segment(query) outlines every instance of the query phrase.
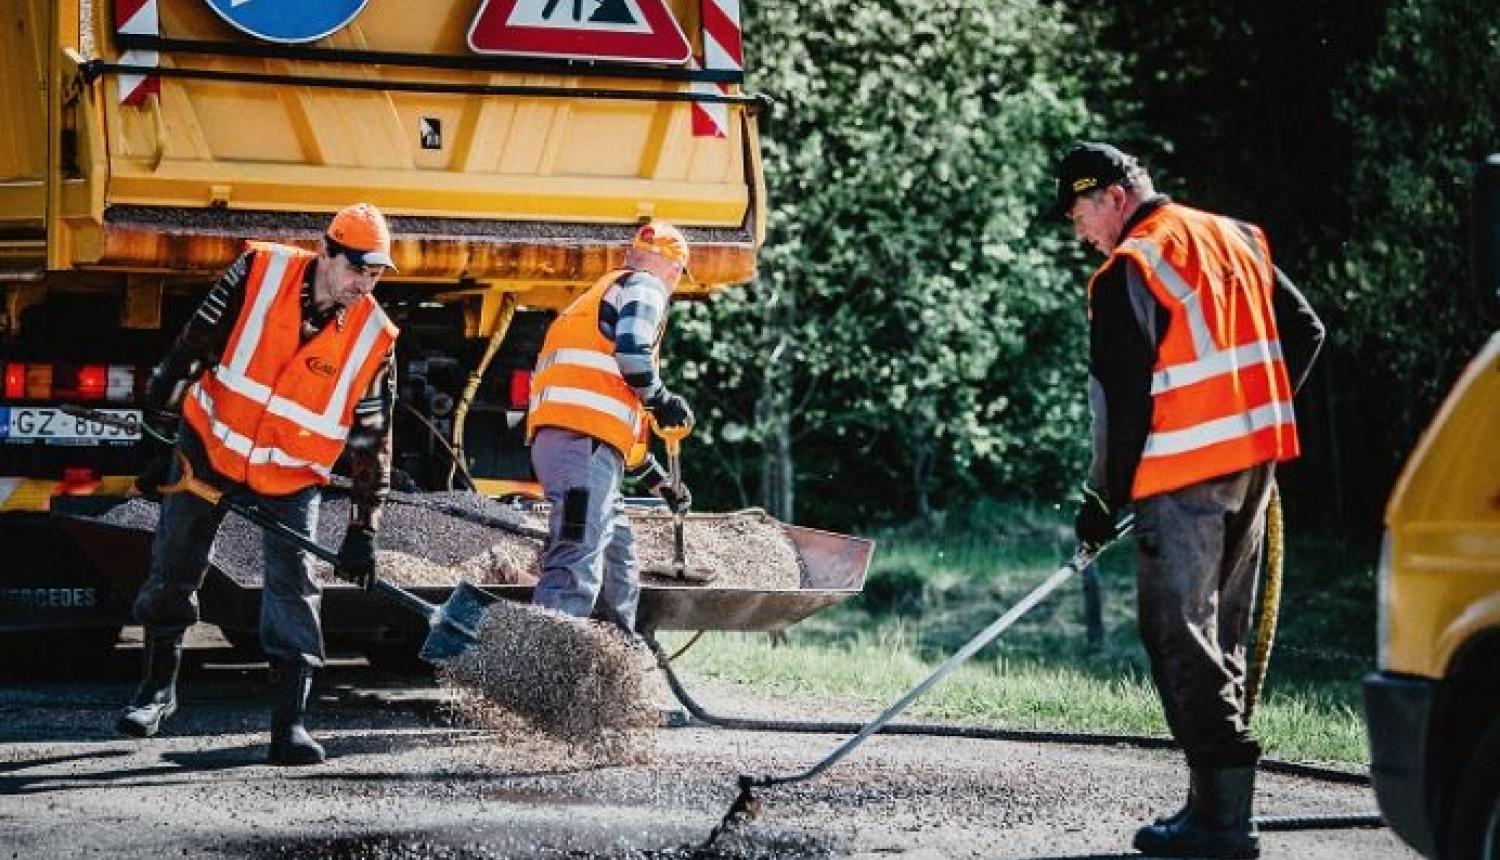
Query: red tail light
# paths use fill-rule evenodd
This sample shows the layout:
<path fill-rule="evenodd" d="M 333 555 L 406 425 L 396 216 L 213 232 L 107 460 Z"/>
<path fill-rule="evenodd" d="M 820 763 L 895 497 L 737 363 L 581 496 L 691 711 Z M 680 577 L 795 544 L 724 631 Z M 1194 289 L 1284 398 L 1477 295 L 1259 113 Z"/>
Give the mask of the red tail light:
<path fill-rule="evenodd" d="M 104 365 L 86 365 L 79 368 L 77 373 L 76 392 L 79 399 L 86 400 L 102 400 L 106 394 L 108 379 L 108 368 Z"/>
<path fill-rule="evenodd" d="M 513 370 L 510 377 L 509 392 L 509 404 L 512 409 L 519 410 L 524 410 L 528 408 L 530 399 L 532 372 L 523 370 Z"/>
<path fill-rule="evenodd" d="M 19 363 L 7 363 L 4 368 L 4 397 L 8 400 L 18 400 L 24 398 L 26 394 L 26 365 Z"/>

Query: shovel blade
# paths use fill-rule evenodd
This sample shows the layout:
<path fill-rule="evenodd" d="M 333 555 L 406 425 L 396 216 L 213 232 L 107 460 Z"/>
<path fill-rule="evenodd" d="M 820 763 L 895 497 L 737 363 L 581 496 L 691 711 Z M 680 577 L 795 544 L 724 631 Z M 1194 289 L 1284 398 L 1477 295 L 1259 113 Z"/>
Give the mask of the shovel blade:
<path fill-rule="evenodd" d="M 476 644 L 478 631 L 490 604 L 497 599 L 467 582 L 460 582 L 448 598 L 431 617 L 431 627 L 419 655 L 424 661 L 436 663 L 462 655 Z"/>

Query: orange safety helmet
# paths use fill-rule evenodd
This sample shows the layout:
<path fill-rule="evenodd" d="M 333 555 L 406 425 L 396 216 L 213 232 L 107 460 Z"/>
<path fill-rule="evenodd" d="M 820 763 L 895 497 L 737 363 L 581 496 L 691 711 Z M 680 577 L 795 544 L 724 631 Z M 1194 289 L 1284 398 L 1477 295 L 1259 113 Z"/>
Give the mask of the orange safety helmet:
<path fill-rule="evenodd" d="M 341 209 L 333 218 L 327 230 L 327 237 L 344 249 L 351 262 L 358 266 L 371 265 L 382 265 L 392 269 L 396 268 L 390 256 L 391 244 L 391 234 L 384 215 L 373 205 L 368 203 L 358 203 Z"/>
<path fill-rule="evenodd" d="M 686 271 L 689 260 L 689 246 L 683 234 L 674 226 L 667 221 L 655 220 L 641 226 L 633 237 L 631 245 L 632 250 L 656 254 L 680 265 Z"/>

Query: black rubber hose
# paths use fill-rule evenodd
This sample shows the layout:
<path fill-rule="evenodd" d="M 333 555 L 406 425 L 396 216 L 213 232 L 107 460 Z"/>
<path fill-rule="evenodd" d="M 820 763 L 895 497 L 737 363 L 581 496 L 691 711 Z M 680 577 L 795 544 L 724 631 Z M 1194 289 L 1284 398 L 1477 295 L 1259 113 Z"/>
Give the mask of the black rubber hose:
<path fill-rule="evenodd" d="M 1066 744 L 1085 746 L 1123 746 L 1146 749 L 1177 749 L 1172 739 L 1157 736 L 1030 730 L 923 723 L 893 723 L 879 729 L 880 734 L 909 735 Z M 863 728 L 865 724 L 844 722 L 769 720 L 722 716 L 709 712 L 690 695 L 670 665 L 670 661 L 653 635 L 646 635 L 644 639 L 655 655 L 673 694 L 695 720 L 706 725 L 733 730 L 828 734 L 855 734 Z M 1257 817 L 1256 824 L 1268 831 L 1287 830 L 1376 828 L 1385 826 L 1379 814 L 1363 815 L 1291 816 Z M 1263 771 L 1333 783 L 1369 786 L 1368 774 L 1310 765 L 1263 757 L 1258 766 Z"/>

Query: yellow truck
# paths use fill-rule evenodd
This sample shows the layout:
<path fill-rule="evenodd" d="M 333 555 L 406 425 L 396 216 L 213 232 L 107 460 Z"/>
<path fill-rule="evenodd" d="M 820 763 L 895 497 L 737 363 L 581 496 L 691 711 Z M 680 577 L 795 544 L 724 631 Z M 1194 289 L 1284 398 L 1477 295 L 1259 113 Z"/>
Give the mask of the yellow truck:
<path fill-rule="evenodd" d="M 0 543 L 0 637 L 66 631 L 72 642 L 111 642 L 126 617 L 132 583 L 100 576 L 46 514 L 57 496 L 123 493 L 142 464 L 133 432 L 70 417 L 57 408 L 70 402 L 137 419 L 143 380 L 208 286 L 250 238 L 314 247 L 331 213 L 352 202 L 371 201 L 391 216 L 397 272 L 381 282 L 378 296 L 403 330 L 398 353 L 397 478 L 418 489 L 452 488 L 466 469 L 482 491 L 498 496 L 531 480 L 522 431 L 531 369 L 549 316 L 619 261 L 636 224 L 657 217 L 677 223 L 693 244 L 691 295 L 704 296 L 751 279 L 764 230 L 764 190 L 756 121 L 768 99 L 744 92 L 741 30 L 736 0 L 9 0 L 0 11 Z"/>
<path fill-rule="evenodd" d="M 1379 571 L 1378 671 L 1365 680 L 1365 707 L 1371 746 L 1372 777 L 1383 816 L 1397 834 L 1425 856 L 1447 858 L 1500 858 L 1500 334 L 1498 330 L 1466 369 L 1410 457 L 1389 500 Z M 1475 181 L 1475 279 L 1486 309 L 1500 317 L 1500 154 L 1481 162 Z"/>

